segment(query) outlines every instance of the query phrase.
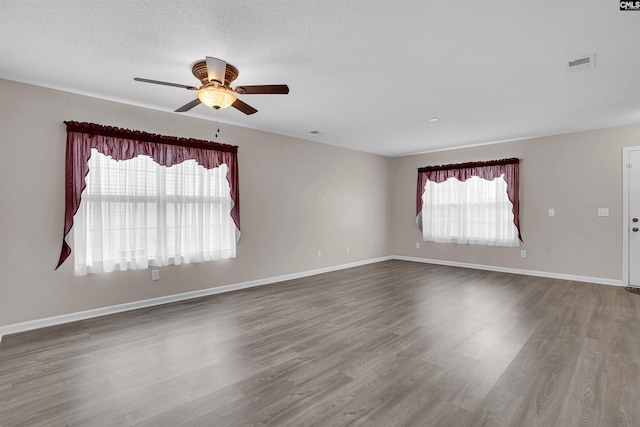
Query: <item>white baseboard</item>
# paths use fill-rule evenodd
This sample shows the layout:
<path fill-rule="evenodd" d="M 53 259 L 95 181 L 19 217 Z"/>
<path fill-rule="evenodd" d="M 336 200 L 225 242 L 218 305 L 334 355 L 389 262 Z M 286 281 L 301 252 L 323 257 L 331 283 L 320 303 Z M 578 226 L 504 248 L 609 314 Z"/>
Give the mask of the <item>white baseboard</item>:
<path fill-rule="evenodd" d="M 142 308 L 187 300 L 222 293 L 276 283 L 320 274 L 389 260 L 392 256 L 386 256 L 345 264 L 278 276 L 205 289 L 127 303 L 61 315 L 13 324 L 0 327 L 0 342 L 3 335 L 13 334 L 76 321 L 118 313 Z"/>
<path fill-rule="evenodd" d="M 110 306 L 8 325 L 0 327 L 0 343 L 3 336 L 86 319 L 108 315 L 142 308 L 186 300 L 265 285 L 311 276 L 394 259 L 399 260 L 450 266 L 492 271 L 567 280 L 618 286 L 623 286 L 622 280 L 599 278 L 510 268 L 450 261 L 415 257 L 397 256 L 387 256 L 301 272 L 216 287 L 144 300 Z"/>
<path fill-rule="evenodd" d="M 475 264 L 443 260 L 401 256 L 392 256 L 392 259 L 449 266 L 500 272 L 516 274 L 557 279 L 584 282 L 608 285 L 617 286 L 623 286 L 623 281 L 619 280 L 575 275 L 520 269 L 487 265 Z"/>

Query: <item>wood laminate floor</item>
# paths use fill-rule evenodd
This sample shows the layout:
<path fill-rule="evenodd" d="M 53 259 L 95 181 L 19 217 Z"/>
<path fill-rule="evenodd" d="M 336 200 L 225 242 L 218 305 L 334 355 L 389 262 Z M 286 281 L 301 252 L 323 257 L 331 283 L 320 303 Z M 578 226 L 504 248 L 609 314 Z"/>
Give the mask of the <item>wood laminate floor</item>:
<path fill-rule="evenodd" d="M 397 261 L 389 261 L 292 281 L 104 317 L 4 337 L 0 347 L 0 426 L 348 426 L 640 426 L 640 297 L 617 287 Z"/>

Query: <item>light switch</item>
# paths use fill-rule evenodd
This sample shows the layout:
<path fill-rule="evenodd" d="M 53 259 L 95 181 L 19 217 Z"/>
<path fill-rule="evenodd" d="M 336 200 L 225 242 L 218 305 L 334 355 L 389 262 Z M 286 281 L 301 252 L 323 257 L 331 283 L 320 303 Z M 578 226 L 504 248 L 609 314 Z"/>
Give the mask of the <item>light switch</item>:
<path fill-rule="evenodd" d="M 608 217 L 609 215 L 609 209 L 607 208 L 598 208 L 598 216 L 601 217 Z"/>
<path fill-rule="evenodd" d="M 553 208 L 549 208 L 548 211 L 548 216 L 552 217 L 555 216 L 555 209 Z"/>

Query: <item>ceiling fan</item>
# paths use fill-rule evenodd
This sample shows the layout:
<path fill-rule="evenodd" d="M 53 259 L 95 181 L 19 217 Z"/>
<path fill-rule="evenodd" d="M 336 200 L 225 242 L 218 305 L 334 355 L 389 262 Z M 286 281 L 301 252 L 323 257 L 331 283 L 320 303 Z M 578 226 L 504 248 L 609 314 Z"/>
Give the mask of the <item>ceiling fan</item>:
<path fill-rule="evenodd" d="M 177 87 L 196 91 L 197 98 L 175 110 L 175 112 L 186 112 L 201 103 L 211 108 L 218 109 L 226 108 L 230 106 L 248 115 L 256 113 L 258 110 L 238 99 L 235 95 L 264 94 L 289 94 L 289 89 L 286 84 L 241 86 L 231 87 L 231 83 L 238 77 L 238 69 L 225 61 L 212 57 L 206 57 L 205 61 L 197 61 L 192 66 L 192 73 L 201 83 L 200 87 L 172 83 L 136 77 L 134 81 Z"/>

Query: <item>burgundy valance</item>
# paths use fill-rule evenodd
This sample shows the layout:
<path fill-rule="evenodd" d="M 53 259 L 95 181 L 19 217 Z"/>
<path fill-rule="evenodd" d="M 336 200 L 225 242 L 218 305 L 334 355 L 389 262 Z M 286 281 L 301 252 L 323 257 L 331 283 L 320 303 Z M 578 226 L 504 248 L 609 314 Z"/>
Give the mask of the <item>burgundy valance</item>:
<path fill-rule="evenodd" d="M 469 177 L 476 176 L 488 180 L 492 180 L 503 175 L 507 186 L 507 194 L 509 199 L 513 205 L 514 223 L 518 231 L 518 238 L 522 241 L 520 230 L 519 209 L 519 164 L 520 160 L 517 158 L 509 158 L 505 159 L 480 162 L 471 162 L 465 163 L 423 167 L 418 169 L 416 207 L 416 221 L 419 227 L 421 227 L 421 219 L 423 204 L 423 196 L 425 189 L 426 182 L 429 181 L 439 183 L 443 182 L 452 177 L 456 178 L 460 181 L 466 181 Z"/>
<path fill-rule="evenodd" d="M 89 171 L 88 163 L 92 148 L 116 160 L 126 160 L 141 155 L 149 156 L 157 163 L 164 166 L 171 166 L 192 159 L 205 168 L 210 169 L 226 164 L 229 169 L 227 177 L 230 187 L 231 197 L 234 202 L 231 215 L 239 232 L 240 229 L 240 208 L 237 153 L 238 147 L 204 140 L 166 136 L 89 123 L 65 122 L 67 130 L 65 186 L 65 213 L 63 242 L 59 262 L 56 269 L 71 255 L 71 249 L 67 241 L 67 237 L 73 225 L 73 218 L 80 205 L 82 191 L 86 186 L 85 178 Z"/>

